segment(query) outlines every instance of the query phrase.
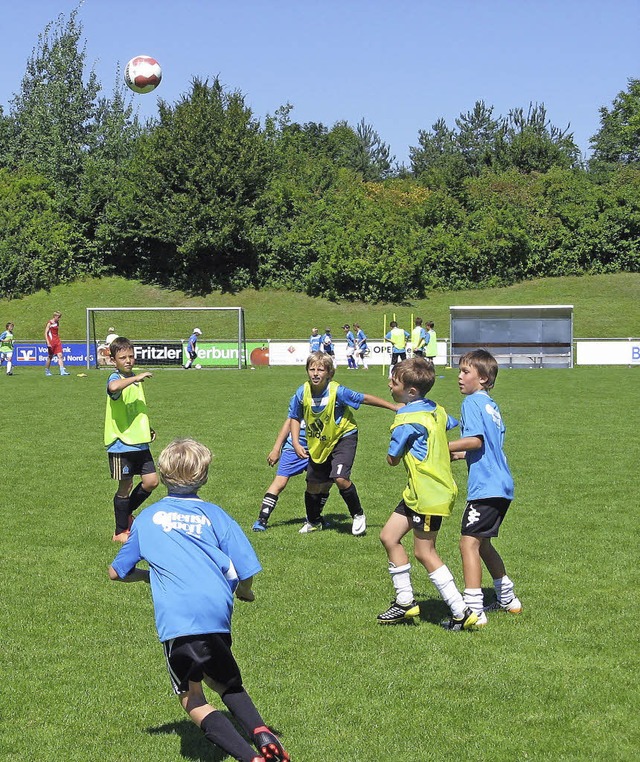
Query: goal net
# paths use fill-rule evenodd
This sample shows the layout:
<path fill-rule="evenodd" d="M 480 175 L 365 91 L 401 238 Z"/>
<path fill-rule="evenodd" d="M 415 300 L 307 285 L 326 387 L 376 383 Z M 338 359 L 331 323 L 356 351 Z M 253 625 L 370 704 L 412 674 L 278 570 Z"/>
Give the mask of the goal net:
<path fill-rule="evenodd" d="M 193 362 L 203 368 L 244 368 L 247 363 L 243 307 L 201 307 L 197 308 L 179 307 L 168 308 L 160 307 L 122 307 L 118 308 L 88 307 L 86 315 L 87 367 L 113 367 L 106 338 L 113 334 L 126 337 L 133 342 L 137 365 L 152 367 L 180 367 L 187 359 L 187 343 L 195 328 L 201 331 L 197 343 L 197 359 Z"/>

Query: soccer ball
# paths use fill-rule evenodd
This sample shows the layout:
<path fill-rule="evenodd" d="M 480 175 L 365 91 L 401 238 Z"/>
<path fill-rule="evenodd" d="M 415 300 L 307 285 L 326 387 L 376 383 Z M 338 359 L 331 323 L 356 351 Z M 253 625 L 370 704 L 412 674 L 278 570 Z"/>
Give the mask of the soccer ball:
<path fill-rule="evenodd" d="M 162 71 L 160 66 L 154 58 L 144 55 L 133 57 L 127 64 L 124 73 L 124 80 L 128 87 L 134 92 L 143 94 L 151 92 L 160 84 L 162 77 Z"/>
<path fill-rule="evenodd" d="M 200 368 L 201 370 L 202 366 L 201 364 L 197 364 L 196 363 L 195 368 L 199 370 Z"/>

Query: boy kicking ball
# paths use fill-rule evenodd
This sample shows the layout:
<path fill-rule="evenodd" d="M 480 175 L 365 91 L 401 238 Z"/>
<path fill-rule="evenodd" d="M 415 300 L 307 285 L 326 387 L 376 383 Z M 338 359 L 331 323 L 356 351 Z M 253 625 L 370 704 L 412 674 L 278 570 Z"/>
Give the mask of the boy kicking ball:
<path fill-rule="evenodd" d="M 289 762 L 290 758 L 277 737 L 265 724 L 243 684 L 241 674 L 231 649 L 230 629 L 234 595 L 241 600 L 253 602 L 252 578 L 262 569 L 251 545 L 239 526 L 219 506 L 203 501 L 196 492 L 207 482 L 212 453 L 203 445 L 191 439 L 175 440 L 164 449 L 157 461 L 160 475 L 169 495 L 142 511 L 133 524 L 130 536 L 109 568 L 110 580 L 130 582 L 141 581 L 150 582 L 158 635 L 162 643 L 172 685 L 183 708 L 209 741 L 240 762 Z M 259 750 L 260 756 L 225 716 L 208 703 L 203 690 L 203 682 L 219 694 L 225 706 Z M 136 568 L 141 559 L 149 564 L 149 570 Z"/>
<path fill-rule="evenodd" d="M 299 531 L 304 534 L 323 529 L 322 511 L 332 485 L 336 484 L 352 518 L 352 534 L 357 537 L 366 533 L 366 519 L 355 484 L 349 479 L 356 452 L 358 437 L 358 430 L 352 411 L 364 404 L 396 411 L 396 405 L 380 398 L 351 390 L 333 381 L 335 368 L 332 357 L 322 352 L 314 352 L 307 357 L 306 368 L 309 380 L 298 388 L 291 400 L 289 410 L 292 444 L 299 458 L 309 458 L 305 496 L 306 521 Z M 306 423 L 307 450 L 299 443 L 302 420 Z"/>
<path fill-rule="evenodd" d="M 446 431 L 457 425 L 457 421 L 449 416 L 442 407 L 425 396 L 431 389 L 435 381 L 434 365 L 421 358 L 412 358 L 393 366 L 389 387 L 394 401 L 401 404 L 391 429 L 392 435 L 387 457 L 388 464 L 395 466 L 402 462 L 407 472 L 408 482 L 400 502 L 381 531 L 380 539 L 387 553 L 390 573 L 395 592 L 395 598 L 388 609 L 376 617 L 382 625 L 415 620 L 421 614 L 414 597 L 410 574 L 411 568 L 408 556 L 402 544 L 405 535 L 413 531 L 415 557 L 426 569 L 432 582 L 451 611 L 451 618 L 440 623 L 446 629 L 455 631 L 472 629 L 479 617 L 467 607 L 450 571 L 436 551 L 436 541 L 443 517 L 450 516 L 457 494 L 457 488 L 452 475 Z"/>

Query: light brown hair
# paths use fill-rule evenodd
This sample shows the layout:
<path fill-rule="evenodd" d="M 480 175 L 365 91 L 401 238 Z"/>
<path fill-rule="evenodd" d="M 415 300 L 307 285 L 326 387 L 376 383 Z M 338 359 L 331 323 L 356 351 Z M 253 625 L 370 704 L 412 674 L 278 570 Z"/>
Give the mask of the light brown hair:
<path fill-rule="evenodd" d="M 483 389 L 488 390 L 494 387 L 498 372 L 498 364 L 494 356 L 486 350 L 482 349 L 477 349 L 466 353 L 459 359 L 459 365 L 466 365 L 475 368 L 479 376 L 483 377 L 487 379 L 483 384 Z"/>
<path fill-rule="evenodd" d="M 190 438 L 179 438 L 174 440 L 161 451 L 158 461 L 158 471 L 161 479 L 170 492 L 195 492 L 208 481 L 208 471 L 212 458 L 212 453 L 206 446 Z"/>
<path fill-rule="evenodd" d="M 433 387 L 435 380 L 435 370 L 433 364 L 420 357 L 415 357 L 403 361 L 395 365 L 392 372 L 393 377 L 402 384 L 404 388 L 413 387 L 419 392 L 421 396 L 425 396 Z"/>

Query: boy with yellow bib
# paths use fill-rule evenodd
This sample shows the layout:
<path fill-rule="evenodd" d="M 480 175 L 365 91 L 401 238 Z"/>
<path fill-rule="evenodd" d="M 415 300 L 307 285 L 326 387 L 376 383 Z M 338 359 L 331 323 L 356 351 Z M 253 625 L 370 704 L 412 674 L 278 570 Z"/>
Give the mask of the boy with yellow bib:
<path fill-rule="evenodd" d="M 381 531 L 380 539 L 387 553 L 390 573 L 395 592 L 395 598 L 388 609 L 377 617 L 382 625 L 415 620 L 421 613 L 414 597 L 410 574 L 411 566 L 402 542 L 403 537 L 413 529 L 415 557 L 426 569 L 432 582 L 451 611 L 452 617 L 441 623 L 448 630 L 470 629 L 477 622 L 478 616 L 467 607 L 450 571 L 436 551 L 436 539 L 443 517 L 450 515 L 457 495 L 457 487 L 452 475 L 446 431 L 458 424 L 442 407 L 424 396 L 432 389 L 435 379 L 434 366 L 423 358 L 412 358 L 394 366 L 389 386 L 394 401 L 401 404 L 391 429 L 392 436 L 386 460 L 392 467 L 402 462 L 407 471 L 408 481 L 400 502 Z"/>
<path fill-rule="evenodd" d="M 298 388 L 291 400 L 289 408 L 292 444 L 299 458 L 309 458 L 307 469 L 305 498 L 306 522 L 299 531 L 304 534 L 323 529 L 321 513 L 333 482 L 337 486 L 352 518 L 352 534 L 356 537 L 366 532 L 366 519 L 356 487 L 350 479 L 350 475 L 356 452 L 358 431 L 352 411 L 364 404 L 384 408 L 395 411 L 397 406 L 390 402 L 374 396 L 354 391 L 333 381 L 335 370 L 332 358 L 324 352 L 314 352 L 307 357 L 306 367 L 309 380 Z M 300 432 L 302 419 L 306 425 L 307 448 L 300 444 Z"/>

